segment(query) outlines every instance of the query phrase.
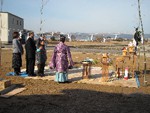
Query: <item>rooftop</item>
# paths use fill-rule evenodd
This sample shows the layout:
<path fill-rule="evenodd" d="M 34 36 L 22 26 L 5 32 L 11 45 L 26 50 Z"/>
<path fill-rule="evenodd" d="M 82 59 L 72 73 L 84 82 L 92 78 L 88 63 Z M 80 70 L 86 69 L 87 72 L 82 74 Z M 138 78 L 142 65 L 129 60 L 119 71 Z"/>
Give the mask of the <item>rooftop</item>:
<path fill-rule="evenodd" d="M 22 19 L 24 19 L 16 15 L 9 12 L 4 12 L 0 11 L 0 13 L 4 13 L 14 16 L 18 18 Z"/>

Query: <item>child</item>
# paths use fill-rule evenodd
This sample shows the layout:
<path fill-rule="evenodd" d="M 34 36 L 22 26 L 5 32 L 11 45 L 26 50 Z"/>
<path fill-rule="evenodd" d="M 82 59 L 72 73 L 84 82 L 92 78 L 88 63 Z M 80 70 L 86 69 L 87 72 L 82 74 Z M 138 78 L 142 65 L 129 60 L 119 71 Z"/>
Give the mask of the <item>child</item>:
<path fill-rule="evenodd" d="M 37 74 L 42 77 L 44 76 L 44 71 L 45 63 L 47 59 L 46 53 L 44 40 L 41 40 L 40 43 L 40 45 L 36 52 L 36 61 L 38 69 L 38 70 Z"/>

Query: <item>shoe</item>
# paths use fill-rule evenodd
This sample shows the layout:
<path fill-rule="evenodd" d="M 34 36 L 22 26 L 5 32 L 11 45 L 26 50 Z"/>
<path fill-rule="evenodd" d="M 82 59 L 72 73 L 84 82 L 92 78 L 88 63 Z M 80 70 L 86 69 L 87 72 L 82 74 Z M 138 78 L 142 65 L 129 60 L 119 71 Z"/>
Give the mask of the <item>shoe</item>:
<path fill-rule="evenodd" d="M 44 75 L 40 75 L 40 77 L 44 77 Z"/>
<path fill-rule="evenodd" d="M 64 82 L 57 82 L 61 84 L 67 83 L 71 83 L 71 81 L 66 81 Z"/>
<path fill-rule="evenodd" d="M 34 77 L 37 75 L 35 74 L 31 75 L 29 75 L 27 76 Z"/>
<path fill-rule="evenodd" d="M 32 76 L 38 76 L 36 74 L 32 74 Z"/>
<path fill-rule="evenodd" d="M 41 74 L 41 77 L 44 77 L 45 75 L 46 74 Z"/>
<path fill-rule="evenodd" d="M 18 74 L 14 74 L 14 76 L 21 76 Z"/>
<path fill-rule="evenodd" d="M 44 74 L 39 73 L 38 76 L 40 77 L 44 77 Z"/>
<path fill-rule="evenodd" d="M 18 72 L 14 72 L 14 76 L 19 76 L 19 73 Z"/>
<path fill-rule="evenodd" d="M 71 81 L 66 81 L 63 83 L 71 83 Z"/>
<path fill-rule="evenodd" d="M 30 77 L 34 77 L 32 75 L 28 75 Z"/>
<path fill-rule="evenodd" d="M 65 82 L 66 81 L 62 82 L 64 81 L 55 81 L 60 84 L 64 84 Z"/>

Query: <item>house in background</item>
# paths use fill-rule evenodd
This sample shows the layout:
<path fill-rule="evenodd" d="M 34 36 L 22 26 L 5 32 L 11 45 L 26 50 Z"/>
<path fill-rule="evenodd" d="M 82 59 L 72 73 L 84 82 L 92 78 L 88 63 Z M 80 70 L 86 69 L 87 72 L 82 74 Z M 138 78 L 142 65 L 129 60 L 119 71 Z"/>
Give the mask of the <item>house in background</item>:
<path fill-rule="evenodd" d="M 24 22 L 23 18 L 17 16 L 8 12 L 0 12 L 0 36 L 2 43 L 11 43 L 12 41 L 12 35 L 14 31 L 19 31 L 17 32 L 23 31 L 24 27 Z"/>

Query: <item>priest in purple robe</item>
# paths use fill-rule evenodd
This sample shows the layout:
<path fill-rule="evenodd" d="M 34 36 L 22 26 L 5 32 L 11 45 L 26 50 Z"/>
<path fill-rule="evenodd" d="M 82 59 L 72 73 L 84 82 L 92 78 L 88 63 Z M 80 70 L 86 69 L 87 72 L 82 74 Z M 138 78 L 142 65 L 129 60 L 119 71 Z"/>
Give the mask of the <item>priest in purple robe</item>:
<path fill-rule="evenodd" d="M 65 44 L 64 44 L 66 37 L 64 35 L 60 35 L 60 40 L 59 44 L 58 44 L 55 46 L 53 54 L 51 59 L 50 66 L 51 69 L 56 69 L 55 81 L 61 83 L 68 82 L 68 69 L 71 69 L 72 68 L 74 63 L 73 62 L 71 55 L 71 53 L 69 47 Z"/>

